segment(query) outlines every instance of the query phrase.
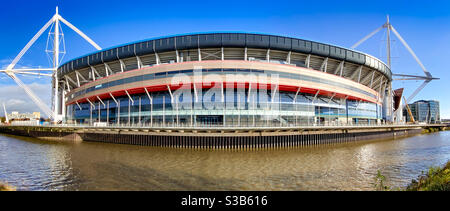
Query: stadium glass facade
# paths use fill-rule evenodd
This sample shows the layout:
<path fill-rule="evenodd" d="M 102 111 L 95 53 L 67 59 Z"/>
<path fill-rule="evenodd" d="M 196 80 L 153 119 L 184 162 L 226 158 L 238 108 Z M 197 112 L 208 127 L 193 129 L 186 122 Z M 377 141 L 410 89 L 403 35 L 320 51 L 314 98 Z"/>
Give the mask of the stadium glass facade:
<path fill-rule="evenodd" d="M 317 97 L 315 103 L 313 94 L 299 94 L 293 103 L 294 93 L 280 91 L 277 101 L 258 101 L 260 93 L 250 96 L 250 102 L 248 102 L 248 92 L 235 90 L 234 94 L 226 95 L 225 102 L 213 96 L 211 101 L 196 103 L 193 98 L 187 103 L 181 100 L 178 105 L 171 102 L 171 95 L 167 92 L 160 92 L 152 93 L 153 102 L 144 94 L 133 95 L 131 100 L 127 97 L 116 98 L 117 102 L 110 100 L 105 100 L 103 105 L 99 102 L 92 105 L 88 103 L 80 104 L 81 108 L 76 105 L 70 105 L 68 111 L 69 118 L 79 123 L 105 122 L 109 124 L 153 126 L 201 126 L 205 125 L 218 126 L 284 126 L 307 125 L 335 125 L 351 123 L 374 123 L 381 118 L 380 109 L 376 104 L 349 100 L 345 101 L 341 99 L 329 101 L 327 98 Z M 230 97 L 235 99 L 233 103 L 226 102 Z M 271 100 L 270 91 L 265 93 Z M 208 91 L 203 90 L 203 98 Z M 208 106 L 209 102 L 214 104 Z"/>

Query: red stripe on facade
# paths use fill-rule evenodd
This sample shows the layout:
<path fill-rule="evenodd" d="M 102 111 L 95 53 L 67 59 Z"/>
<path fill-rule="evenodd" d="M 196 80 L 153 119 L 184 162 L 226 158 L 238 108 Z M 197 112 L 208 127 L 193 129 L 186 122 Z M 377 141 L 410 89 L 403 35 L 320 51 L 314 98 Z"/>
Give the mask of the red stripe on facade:
<path fill-rule="evenodd" d="M 189 83 L 191 84 L 181 85 L 165 84 L 153 86 L 136 87 L 134 88 L 118 90 L 112 92 L 102 93 L 97 95 L 93 95 L 79 100 L 66 103 L 66 106 L 77 103 L 75 102 L 82 103 L 87 102 L 86 98 L 93 102 L 98 101 L 97 96 L 102 100 L 107 99 L 111 99 L 110 93 L 115 97 L 127 96 L 126 91 L 131 95 L 145 93 L 145 87 L 150 92 L 166 91 L 168 90 L 167 86 L 169 86 L 172 91 L 179 89 L 193 89 L 193 83 Z M 328 96 L 330 97 L 335 94 L 334 98 L 346 98 L 350 100 L 360 100 L 379 104 L 375 101 L 364 99 L 354 96 L 348 95 L 344 93 L 338 93 L 330 91 L 324 90 L 320 90 L 318 95 L 324 96 Z M 249 83 L 239 83 L 235 82 L 233 83 L 225 82 L 224 89 L 229 88 L 249 88 Z M 268 84 L 252 83 L 251 88 L 254 89 L 269 89 L 271 90 L 276 88 L 276 84 Z M 297 93 L 299 86 L 279 85 L 277 89 L 281 91 L 285 91 Z M 196 87 L 197 89 L 201 87 L 207 89 L 215 87 L 219 88 L 222 86 L 216 82 L 212 82 L 207 84 L 196 83 Z M 300 86 L 300 93 L 316 94 L 318 90 L 317 88 L 302 87 Z"/>
<path fill-rule="evenodd" d="M 158 67 L 170 66 L 174 65 L 194 63 L 210 63 L 217 62 L 215 63 L 236 62 L 240 62 L 259 63 L 282 66 L 294 67 L 294 66 L 286 64 L 269 63 L 265 62 L 256 61 L 234 60 L 209 60 L 207 61 L 190 61 L 181 63 L 163 64 L 153 66 L 149 67 L 145 67 L 140 69 L 136 69 L 123 72 L 115 73 L 115 74 L 103 77 L 94 81 L 89 82 L 84 84 L 77 88 L 73 89 L 72 93 L 73 92 L 77 91 L 95 82 L 102 81 L 104 81 L 111 77 L 120 75 L 124 74 L 128 74 L 139 71 L 143 70 L 152 69 Z M 318 70 L 295 66 L 295 68 L 298 68 L 303 70 L 310 71 L 318 72 L 318 73 L 330 75 L 332 77 L 336 77 L 345 79 L 350 81 L 356 83 L 358 82 L 356 82 L 350 79 L 340 76 L 335 75 L 327 72 L 323 72 Z M 359 83 L 358 83 L 363 86 L 368 87 L 364 85 Z M 169 72 L 171 71 L 166 71 Z"/>

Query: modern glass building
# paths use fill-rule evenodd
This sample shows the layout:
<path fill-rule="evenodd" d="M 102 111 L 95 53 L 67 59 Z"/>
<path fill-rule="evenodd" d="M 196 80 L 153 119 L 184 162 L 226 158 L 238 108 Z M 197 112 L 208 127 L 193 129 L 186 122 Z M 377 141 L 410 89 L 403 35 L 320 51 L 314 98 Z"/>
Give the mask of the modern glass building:
<path fill-rule="evenodd" d="M 421 122 L 432 123 L 438 123 L 441 121 L 440 114 L 440 110 L 439 101 L 431 100 L 428 101 L 424 100 L 420 100 L 408 105 L 410 108 L 415 121 Z M 407 112 L 406 108 L 404 111 L 404 116 L 406 116 L 407 123 L 411 121 L 411 118 Z"/>
<path fill-rule="evenodd" d="M 64 122 L 74 124 L 129 125 L 147 127 L 195 127 L 202 126 L 245 127 L 321 125 L 377 124 L 391 120 L 392 116 L 391 75 L 390 69 L 382 62 L 376 58 L 360 52 L 326 44 L 286 37 L 260 34 L 236 33 L 208 33 L 175 36 L 146 40 L 104 50 L 69 61 L 58 68 L 59 102 L 58 113 L 64 116 Z"/>

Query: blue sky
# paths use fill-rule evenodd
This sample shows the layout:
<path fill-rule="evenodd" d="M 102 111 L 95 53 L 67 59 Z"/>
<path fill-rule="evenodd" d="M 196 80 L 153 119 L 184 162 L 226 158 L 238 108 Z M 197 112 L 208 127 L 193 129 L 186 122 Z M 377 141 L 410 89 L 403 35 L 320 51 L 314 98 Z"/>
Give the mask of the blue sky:
<path fill-rule="evenodd" d="M 447 68 L 450 55 L 450 1 L 330 1 L 326 0 L 318 1 L 237 1 L 233 0 L 223 1 L 145 1 L 87 1 L 83 0 L 73 1 L 22 1 L 3 1 L 0 16 L 2 32 L 0 36 L 0 68 L 6 66 L 18 53 L 38 30 L 50 19 L 58 5 L 62 16 L 84 32 L 104 48 L 153 37 L 195 32 L 232 31 L 256 32 L 289 36 L 333 44 L 344 47 L 349 47 L 385 22 L 386 14 L 390 15 L 391 22 L 416 53 L 430 72 L 441 80 L 432 82 L 413 100 L 426 99 L 435 99 L 441 101 L 441 114 L 443 118 L 450 118 L 450 98 L 448 82 L 450 78 Z M 398 73 L 423 75 L 422 70 L 395 37 L 392 46 L 393 61 L 392 68 L 393 72 Z M 15 90 L 15 83 L 0 73 L 0 101 L 7 101 L 8 105 L 23 111 L 32 110 L 24 95 L 17 94 L 20 90 L 13 92 L 6 90 Z M 67 50 L 64 61 L 89 53 L 95 50 L 67 27 L 63 27 Z M 46 43 L 47 32 L 23 58 L 18 65 L 27 67 L 50 66 L 44 51 Z M 381 32 L 356 49 L 385 60 L 385 33 Z M 49 78 L 21 77 L 25 82 L 34 84 L 39 96 L 50 104 L 50 92 Z M 405 87 L 405 92 L 408 97 L 421 82 L 394 82 L 394 88 Z"/>

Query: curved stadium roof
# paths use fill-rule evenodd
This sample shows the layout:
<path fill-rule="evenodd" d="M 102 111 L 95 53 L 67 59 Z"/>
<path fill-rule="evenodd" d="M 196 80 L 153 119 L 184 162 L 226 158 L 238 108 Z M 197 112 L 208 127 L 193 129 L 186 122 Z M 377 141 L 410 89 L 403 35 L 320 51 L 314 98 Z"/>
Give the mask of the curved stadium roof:
<path fill-rule="evenodd" d="M 332 45 L 311 41 L 281 36 L 251 33 L 203 33 L 199 34 L 193 34 L 163 37 L 130 43 L 104 50 L 98 51 L 88 55 L 71 60 L 65 63 L 58 68 L 58 74 L 60 77 L 79 69 L 111 61 L 149 54 L 180 50 L 203 48 L 219 48 L 223 47 L 268 49 L 285 51 L 289 51 L 327 57 L 367 66 L 376 69 L 390 80 L 392 80 L 392 74 L 389 68 L 380 60 L 374 57 L 364 53 Z"/>

